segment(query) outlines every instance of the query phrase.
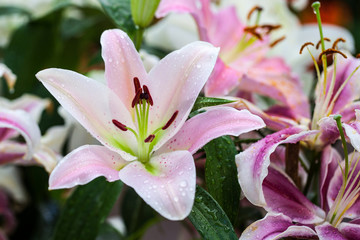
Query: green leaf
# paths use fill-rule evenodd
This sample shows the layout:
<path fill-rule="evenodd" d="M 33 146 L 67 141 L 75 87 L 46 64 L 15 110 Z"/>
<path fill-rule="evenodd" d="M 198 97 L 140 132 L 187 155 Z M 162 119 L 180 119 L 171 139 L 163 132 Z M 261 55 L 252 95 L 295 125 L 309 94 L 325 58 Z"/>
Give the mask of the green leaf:
<path fill-rule="evenodd" d="M 149 226 L 154 220 L 157 216 L 157 214 L 149 205 L 145 203 L 143 199 L 139 197 L 137 193 L 131 188 L 127 188 L 124 198 L 121 210 L 122 215 L 127 231 L 127 235 L 130 236 L 130 239 L 140 239 L 141 237 Z"/>
<path fill-rule="evenodd" d="M 4 6 L 0 7 L 0 15 L 17 14 L 23 14 L 29 16 L 30 16 L 30 14 L 26 9 L 10 6 Z"/>
<path fill-rule="evenodd" d="M 233 224 L 236 220 L 239 207 L 240 191 L 237 175 L 237 170 L 235 162 L 235 156 L 237 152 L 235 145 L 229 136 L 224 136 L 213 140 L 204 146 L 205 154 L 206 152 L 205 175 L 205 179 L 208 192 L 210 193 L 223 209 Z"/>
<path fill-rule="evenodd" d="M 207 107 L 214 106 L 218 105 L 227 104 L 234 102 L 233 100 L 224 99 L 218 98 L 200 97 L 199 96 L 195 102 L 195 103 L 191 112 L 193 112 L 202 108 Z"/>
<path fill-rule="evenodd" d="M 116 26 L 125 31 L 132 39 L 134 36 L 136 28 L 134 23 L 132 19 L 131 13 L 130 0 L 99 0 L 104 10 L 108 16 L 112 19 Z"/>
<path fill-rule="evenodd" d="M 102 177 L 94 180 L 86 185 L 79 186 L 67 201 L 56 227 L 53 240 L 94 240 L 98 234 L 101 225 L 111 210 L 121 191 L 123 185 L 122 181 L 118 181 L 110 183 L 105 180 L 106 179 Z"/>
<path fill-rule="evenodd" d="M 218 239 L 221 240 L 225 239 L 230 240 L 239 240 L 228 218 L 222 209 L 219 205 L 205 190 L 198 186 L 197 186 L 196 190 L 196 194 L 195 198 L 194 205 L 188 218 L 203 238 L 203 239 L 216 240 Z"/>

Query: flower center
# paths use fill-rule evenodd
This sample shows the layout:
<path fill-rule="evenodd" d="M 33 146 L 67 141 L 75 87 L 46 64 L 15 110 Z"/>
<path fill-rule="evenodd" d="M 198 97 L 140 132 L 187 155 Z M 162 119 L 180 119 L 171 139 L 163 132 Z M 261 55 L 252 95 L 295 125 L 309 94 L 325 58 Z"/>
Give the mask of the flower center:
<path fill-rule="evenodd" d="M 115 119 L 112 120 L 112 122 L 119 130 L 124 131 L 128 130 L 132 132 L 136 138 L 138 145 L 138 149 L 137 156 L 139 161 L 145 164 L 150 160 L 150 156 L 155 144 L 154 140 L 159 132 L 167 129 L 174 121 L 178 115 L 178 111 L 175 111 L 171 117 L 166 123 L 166 124 L 156 129 L 150 133 L 148 131 L 149 115 L 150 107 L 154 105 L 154 103 L 150 91 L 146 85 L 141 86 L 138 78 L 134 77 L 133 81 L 135 90 L 135 95 L 132 101 L 131 106 L 135 111 L 135 121 L 137 124 L 137 130 L 132 128 L 128 127 Z"/>

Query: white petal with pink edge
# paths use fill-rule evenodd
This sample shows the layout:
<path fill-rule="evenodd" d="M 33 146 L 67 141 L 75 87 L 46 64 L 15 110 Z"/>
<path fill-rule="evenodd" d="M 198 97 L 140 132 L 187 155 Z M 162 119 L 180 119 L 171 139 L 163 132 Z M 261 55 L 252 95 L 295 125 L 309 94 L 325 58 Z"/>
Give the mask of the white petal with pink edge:
<path fill-rule="evenodd" d="M 110 183 L 119 179 L 119 170 L 130 162 L 123 160 L 120 155 L 103 146 L 89 145 L 85 145 L 76 149 L 63 158 L 58 164 L 54 170 L 50 175 L 49 182 L 49 189 L 71 188 L 77 185 L 83 185 L 100 176 L 104 176 Z"/>
<path fill-rule="evenodd" d="M 265 127 L 263 120 L 259 117 L 250 113 L 249 111 L 245 110 L 240 111 L 229 107 L 214 107 L 206 109 L 206 112 L 197 115 L 185 122 L 185 123 L 178 133 L 174 136 L 156 152 L 156 154 L 179 150 L 188 150 L 193 154 L 204 145 L 211 140 L 224 135 L 229 135 L 238 136 L 238 135 Z"/>
<path fill-rule="evenodd" d="M 194 160 L 190 152 L 186 151 L 176 151 L 169 153 L 165 153 L 155 157 L 151 158 L 148 167 L 137 161 L 130 163 L 119 172 L 120 179 L 126 184 L 132 187 L 145 202 L 166 218 L 172 220 L 181 220 L 188 216 L 192 208 L 195 195 L 195 180 L 196 176 Z"/>

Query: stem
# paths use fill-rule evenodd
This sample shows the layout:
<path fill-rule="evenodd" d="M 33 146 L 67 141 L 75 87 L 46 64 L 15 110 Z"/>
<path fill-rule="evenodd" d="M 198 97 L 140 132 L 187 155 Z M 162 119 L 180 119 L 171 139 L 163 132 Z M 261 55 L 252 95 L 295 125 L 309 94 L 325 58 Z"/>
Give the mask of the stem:
<path fill-rule="evenodd" d="M 320 6 L 320 2 L 317 1 L 313 3 L 312 6 L 316 15 L 319 29 L 320 36 L 321 42 L 321 46 L 322 52 L 325 51 L 325 46 L 323 34 L 321 20 L 320 12 L 319 10 Z M 327 58 L 325 53 L 322 57 L 323 66 L 324 80 L 324 86 L 323 84 L 324 93 L 325 95 L 326 88 L 327 70 Z"/>
<path fill-rule="evenodd" d="M 304 195 L 306 196 L 309 190 L 310 186 L 312 182 L 312 180 L 318 167 L 320 161 L 318 161 L 319 154 L 316 154 L 313 158 L 311 162 L 311 163 L 307 179 L 303 192 Z"/>
<path fill-rule="evenodd" d="M 299 153 L 300 147 L 299 143 L 295 143 L 297 144 L 286 144 L 286 151 L 285 156 L 286 154 L 285 163 L 286 163 L 285 167 L 285 171 L 290 177 L 294 182 L 297 187 L 300 188 L 300 179 L 298 175 L 299 159 Z"/>
<path fill-rule="evenodd" d="M 138 26 L 135 32 L 135 35 L 134 40 L 135 46 L 138 52 L 140 50 L 142 43 L 143 38 L 144 28 Z"/>
<path fill-rule="evenodd" d="M 348 153 L 347 146 L 345 138 L 341 121 L 341 115 L 335 115 L 334 118 L 335 122 L 336 121 L 339 132 L 341 139 L 344 150 L 345 164 L 345 174 L 344 172 L 345 178 L 345 182 L 347 182 L 348 175 L 349 171 L 349 164 Z"/>

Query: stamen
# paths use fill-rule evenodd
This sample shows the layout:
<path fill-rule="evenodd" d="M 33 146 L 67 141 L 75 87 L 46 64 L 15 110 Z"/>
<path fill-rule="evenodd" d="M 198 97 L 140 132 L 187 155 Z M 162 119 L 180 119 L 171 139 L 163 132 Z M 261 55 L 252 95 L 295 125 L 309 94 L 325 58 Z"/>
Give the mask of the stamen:
<path fill-rule="evenodd" d="M 132 102 L 132 107 L 133 109 L 136 104 L 138 104 L 142 93 L 142 91 L 141 86 L 140 88 L 138 88 L 135 96 Z"/>
<path fill-rule="evenodd" d="M 309 45 L 315 46 L 314 45 L 312 42 L 307 42 L 303 44 L 299 52 L 299 54 L 302 54 L 304 48 L 308 46 Z"/>
<path fill-rule="evenodd" d="M 134 82 L 135 94 L 137 94 L 138 90 L 139 88 L 140 90 L 141 86 L 138 78 L 136 77 L 135 76 L 133 80 Z"/>
<path fill-rule="evenodd" d="M 271 45 L 268 46 L 273 47 L 282 41 L 286 39 L 285 38 L 287 37 L 284 36 L 280 37 L 280 38 L 276 40 L 269 44 Z"/>
<path fill-rule="evenodd" d="M 116 127 L 123 131 L 127 131 L 128 130 L 126 126 L 127 125 L 125 125 L 114 119 L 113 118 L 112 122 Z"/>
<path fill-rule="evenodd" d="M 258 28 L 257 24 L 256 26 L 248 27 L 244 28 L 244 32 L 247 32 L 251 34 L 257 38 L 262 41 L 262 37 L 258 32 L 257 34 L 256 29 Z"/>
<path fill-rule="evenodd" d="M 348 58 L 347 57 L 345 54 L 338 50 L 334 49 L 328 49 L 324 51 L 319 55 L 319 61 L 320 61 L 322 56 L 325 55 L 336 53 L 337 53 L 341 54 L 344 58 Z"/>
<path fill-rule="evenodd" d="M 147 99 L 146 99 L 148 103 L 152 106 L 153 106 L 153 100 L 151 96 L 150 92 L 147 86 L 145 85 L 143 85 L 144 92 L 146 95 Z"/>
<path fill-rule="evenodd" d="M 260 25 L 259 27 L 267 30 L 266 34 L 270 34 L 273 30 L 276 30 L 282 27 L 281 26 L 279 23 L 278 25 L 264 24 L 265 25 Z"/>
<path fill-rule="evenodd" d="M 316 45 L 316 49 L 319 49 L 321 42 L 322 44 L 322 39 L 321 41 L 320 39 Z M 326 41 L 330 42 L 332 41 L 328 38 L 324 37 L 323 40 Z"/>
<path fill-rule="evenodd" d="M 339 39 L 336 39 L 332 46 L 332 49 L 337 49 L 337 44 L 340 42 L 346 42 L 346 40 L 342 38 L 337 38 Z"/>
<path fill-rule="evenodd" d="M 152 142 L 154 140 L 155 136 L 154 134 L 150 134 L 144 141 L 146 143 Z"/>
<path fill-rule="evenodd" d="M 254 6 L 249 12 L 247 16 L 247 20 L 250 20 L 251 17 L 254 12 L 257 11 L 259 12 L 263 10 L 263 8 L 259 6 Z"/>
<path fill-rule="evenodd" d="M 359 52 L 356 56 L 356 58 L 360 58 L 360 54 Z"/>
<path fill-rule="evenodd" d="M 163 128 L 162 126 L 162 130 L 166 130 L 174 121 L 177 116 L 179 111 L 177 111 L 179 110 L 175 111 L 171 118 L 169 120 L 164 126 Z"/>

